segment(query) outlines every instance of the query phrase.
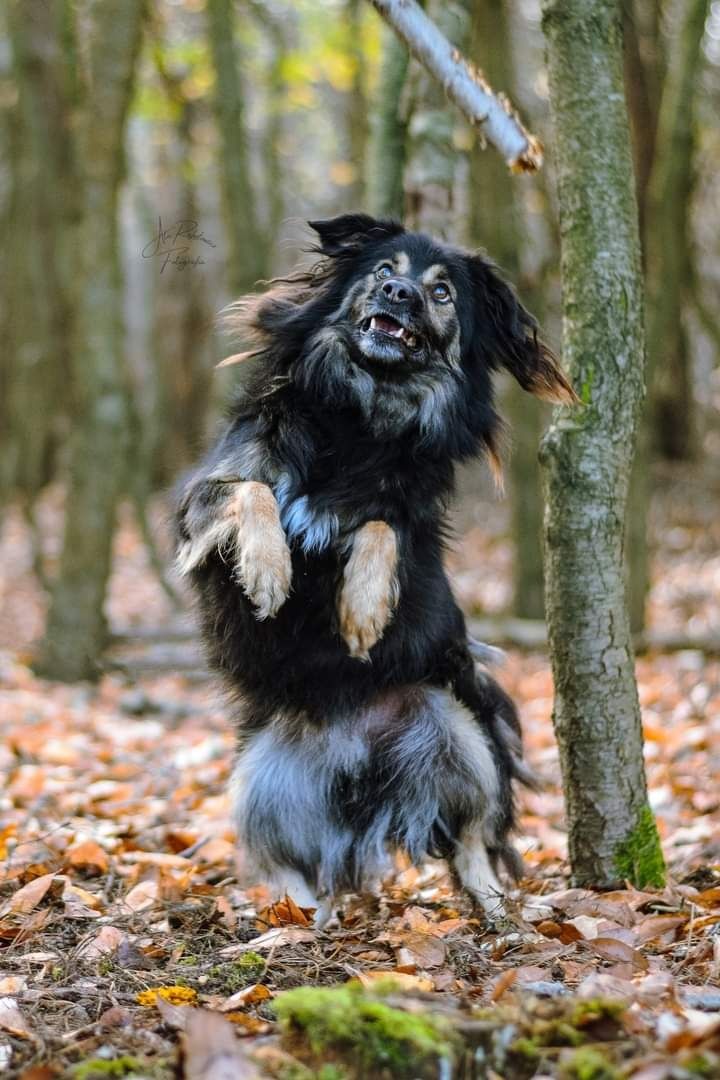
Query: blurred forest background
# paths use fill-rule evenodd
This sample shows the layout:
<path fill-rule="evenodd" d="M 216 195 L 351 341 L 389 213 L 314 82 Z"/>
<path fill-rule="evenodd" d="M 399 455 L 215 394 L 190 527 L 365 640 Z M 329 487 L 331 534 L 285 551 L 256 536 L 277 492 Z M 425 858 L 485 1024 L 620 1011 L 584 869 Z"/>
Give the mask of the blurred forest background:
<path fill-rule="evenodd" d="M 294 264 L 310 242 L 304 220 L 354 208 L 402 217 L 407 224 L 467 245 L 485 247 L 512 280 L 556 347 L 560 341 L 557 213 L 539 0 L 429 0 L 425 7 L 444 33 L 481 67 L 496 90 L 506 92 L 547 149 L 546 165 L 537 176 L 511 176 L 495 150 L 485 150 L 460 115 L 365 0 L 105 0 L 9 0 L 0 21 L 0 219 L 2 223 L 0 419 L 1 596 L 0 646 L 21 651 L 37 640 L 38 671 L 67 681 L 97 675 L 108 633 L 169 620 L 178 604 L 167 568 L 166 491 L 201 449 L 239 372 L 213 370 L 228 348 L 215 334 L 214 317 L 226 302 Z M 720 642 L 718 526 L 720 499 L 720 2 L 703 0 L 624 0 L 625 64 L 646 272 L 650 386 L 637 489 L 629 522 L 634 627 L 673 645 Z M 502 392 L 512 434 L 507 500 L 497 503 L 480 464 L 463 476 L 451 568 L 461 600 L 472 613 L 539 621 L 543 615 L 538 442 L 547 417 L 536 401 L 506 386 Z M 539 642 L 537 624 L 506 622 L 495 636 Z M 153 567 L 152 586 L 139 587 L 139 567 Z M 649 522 L 649 560 L 643 537 Z"/>

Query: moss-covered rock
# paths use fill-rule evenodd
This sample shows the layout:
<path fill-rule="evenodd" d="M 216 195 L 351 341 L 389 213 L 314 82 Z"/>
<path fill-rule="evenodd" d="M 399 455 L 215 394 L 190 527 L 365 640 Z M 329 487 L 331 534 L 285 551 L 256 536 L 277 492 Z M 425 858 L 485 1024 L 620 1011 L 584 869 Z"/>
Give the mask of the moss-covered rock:
<path fill-rule="evenodd" d="M 443 1020 L 427 1012 L 415 1013 L 388 1005 L 382 991 L 370 992 L 357 985 L 347 984 L 329 988 L 298 988 L 281 994 L 274 1003 L 286 1040 L 292 1044 L 294 1052 L 317 1059 L 337 1058 L 350 1076 L 397 1077 L 436 1076 L 439 1058 L 455 1058 L 457 1039 Z"/>

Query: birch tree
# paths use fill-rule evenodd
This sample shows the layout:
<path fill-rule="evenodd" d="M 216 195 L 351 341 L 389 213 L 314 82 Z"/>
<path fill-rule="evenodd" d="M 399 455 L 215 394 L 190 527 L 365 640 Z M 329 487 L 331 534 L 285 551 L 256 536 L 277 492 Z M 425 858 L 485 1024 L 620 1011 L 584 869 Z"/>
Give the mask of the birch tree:
<path fill-rule="evenodd" d="M 543 0 L 543 28 L 546 37 L 551 107 L 554 121 L 560 207 L 565 359 L 585 407 L 558 411 L 543 443 L 542 460 L 546 474 L 546 602 L 555 690 L 554 722 L 561 755 L 569 830 L 569 849 L 574 883 L 607 887 L 627 879 L 638 886 L 662 884 L 665 872 L 655 824 L 647 798 L 640 713 L 627 608 L 623 558 L 624 529 L 631 464 L 643 393 L 644 359 L 642 284 L 636 201 L 622 73 L 622 25 L 620 0 Z"/>

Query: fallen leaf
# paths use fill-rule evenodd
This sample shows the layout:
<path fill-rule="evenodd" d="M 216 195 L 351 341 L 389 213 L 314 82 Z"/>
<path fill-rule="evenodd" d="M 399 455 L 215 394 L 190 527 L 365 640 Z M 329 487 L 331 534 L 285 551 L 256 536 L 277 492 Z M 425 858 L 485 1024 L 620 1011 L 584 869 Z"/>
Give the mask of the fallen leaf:
<path fill-rule="evenodd" d="M 304 909 L 298 906 L 290 896 L 286 895 L 283 899 L 262 909 L 258 914 L 256 921 L 256 929 L 263 930 L 268 927 L 293 926 L 307 927 L 311 924 L 312 916 L 315 909 Z"/>
<path fill-rule="evenodd" d="M 0 998 L 0 1029 L 11 1035 L 30 1040 L 35 1037 L 29 1026 L 27 1021 L 21 1012 L 14 998 L 10 997 Z"/>
<path fill-rule="evenodd" d="M 259 1080 L 260 1073 L 237 1041 L 233 1026 L 224 1016 L 204 1010 L 192 1010 L 192 1015 L 188 1017 L 183 1039 L 183 1080 Z"/>
<path fill-rule="evenodd" d="M 122 943 L 127 940 L 127 936 L 117 928 L 111 925 L 104 925 L 93 939 L 85 943 L 78 951 L 78 955 L 86 960 L 96 959 L 102 956 L 107 956 L 115 953 Z"/>
<path fill-rule="evenodd" d="M 155 881 L 142 881 L 129 890 L 122 902 L 123 906 L 134 912 L 139 912 L 147 909 L 151 907 L 155 904 L 158 894 L 158 883 Z"/>
<path fill-rule="evenodd" d="M 40 903 L 47 893 L 56 877 L 55 873 L 49 873 L 36 878 L 18 890 L 3 907 L 0 916 L 7 913 L 20 914 L 29 914 Z"/>
<path fill-rule="evenodd" d="M 446 956 L 446 948 L 443 941 L 426 933 L 418 932 L 411 932 L 406 935 L 401 950 L 405 959 L 402 962 L 401 966 L 405 966 L 406 961 L 411 957 L 415 966 L 424 969 L 439 967 L 444 964 Z"/>
<path fill-rule="evenodd" d="M 295 926 L 273 928 L 260 936 L 248 942 L 235 944 L 224 948 L 219 951 L 220 957 L 233 957 L 248 951 L 263 951 L 316 940 L 316 935 L 313 930 Z"/>
<path fill-rule="evenodd" d="M 405 973 L 394 970 L 375 970 L 358 973 L 356 978 L 363 986 L 370 987 L 379 982 L 392 982 L 405 991 L 414 991 L 428 992 L 433 990 L 433 981 L 428 977 Z"/>
<path fill-rule="evenodd" d="M 261 1035 L 266 1034 L 271 1030 L 272 1026 L 269 1022 L 247 1014 L 239 1012 L 231 1012 L 222 1014 L 240 1030 L 240 1034 L 247 1036 L 254 1035 Z"/>
<path fill-rule="evenodd" d="M 91 870 L 99 874 L 106 873 L 109 868 L 109 857 L 105 850 L 96 842 L 88 839 L 70 848 L 67 853 L 68 862 L 72 867 L 87 870 Z"/>
<path fill-rule="evenodd" d="M 232 1011 L 246 1006 L 270 999 L 272 995 L 271 991 L 265 986 L 261 984 L 252 984 L 237 992 L 226 999 L 220 1007 L 220 1012 Z"/>

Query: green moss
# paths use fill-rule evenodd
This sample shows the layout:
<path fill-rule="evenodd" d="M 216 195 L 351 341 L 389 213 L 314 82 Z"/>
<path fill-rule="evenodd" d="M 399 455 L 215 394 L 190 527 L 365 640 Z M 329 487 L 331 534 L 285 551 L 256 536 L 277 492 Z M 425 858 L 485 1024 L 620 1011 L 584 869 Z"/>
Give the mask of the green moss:
<path fill-rule="evenodd" d="M 143 1062 L 133 1056 L 123 1056 L 114 1059 L 94 1058 L 78 1064 L 72 1068 L 71 1073 L 73 1080 L 107 1080 L 107 1078 L 126 1077 L 136 1073 L 146 1074 Z"/>
<path fill-rule="evenodd" d="M 275 1009 L 285 1034 L 306 1040 L 312 1055 L 318 1055 L 331 1051 L 346 1057 L 364 1075 L 380 1075 L 384 1069 L 392 1076 L 417 1076 L 424 1066 L 434 1065 L 438 1058 L 453 1055 L 454 1041 L 449 1029 L 440 1019 L 427 1014 L 412 1014 L 388 1005 L 378 993 L 369 993 L 359 986 L 344 985 L 331 988 L 300 988 L 286 992 L 275 999 Z"/>
<path fill-rule="evenodd" d="M 665 866 L 656 825 L 650 806 L 646 804 L 641 811 L 636 827 L 629 837 L 618 846 L 615 852 L 615 864 L 619 877 L 630 882 L 637 888 L 653 887 L 662 888 L 665 883 Z"/>
<path fill-rule="evenodd" d="M 716 1054 L 707 1052 L 700 1051 L 681 1061 L 682 1068 L 694 1076 L 712 1078 L 720 1075 L 720 1060 Z"/>
<path fill-rule="evenodd" d="M 591 1047 L 584 1047 L 577 1050 L 567 1059 L 560 1064 L 558 1075 L 561 1080 L 620 1080 L 620 1074 L 616 1067 L 599 1051 Z"/>
<path fill-rule="evenodd" d="M 589 405 L 591 401 L 591 394 L 594 377 L 594 367 L 589 365 L 581 386 L 580 397 L 584 405 Z"/>
<path fill-rule="evenodd" d="M 626 1003 L 620 1000 L 601 997 L 582 999 L 573 1003 L 569 1019 L 570 1023 L 577 1027 L 586 1027 L 603 1020 L 617 1021 L 625 1012 L 627 1007 Z"/>
<path fill-rule="evenodd" d="M 265 960 L 258 954 L 251 951 L 241 955 L 238 959 L 232 962 L 211 967 L 208 972 L 213 990 L 230 994 L 256 982 L 264 973 L 266 966 Z"/>

